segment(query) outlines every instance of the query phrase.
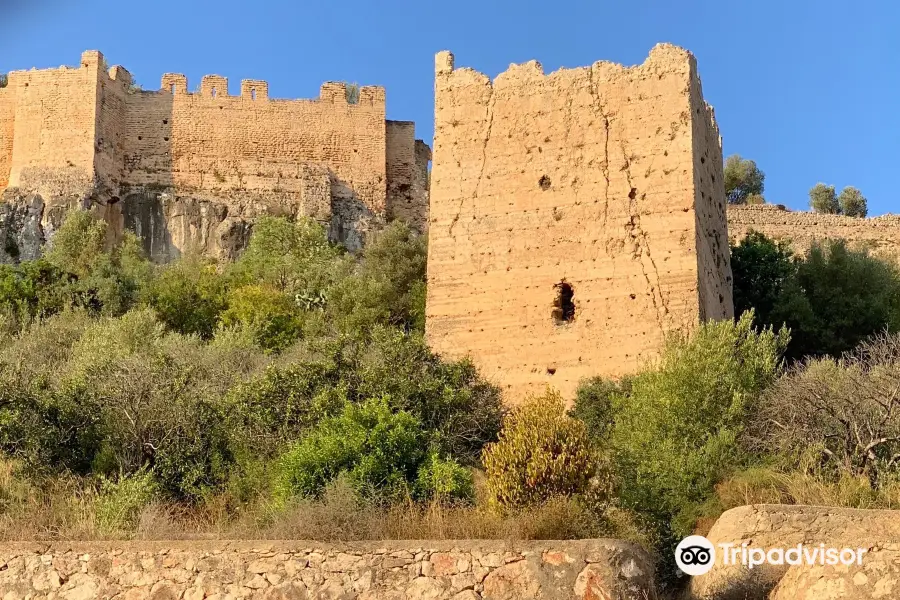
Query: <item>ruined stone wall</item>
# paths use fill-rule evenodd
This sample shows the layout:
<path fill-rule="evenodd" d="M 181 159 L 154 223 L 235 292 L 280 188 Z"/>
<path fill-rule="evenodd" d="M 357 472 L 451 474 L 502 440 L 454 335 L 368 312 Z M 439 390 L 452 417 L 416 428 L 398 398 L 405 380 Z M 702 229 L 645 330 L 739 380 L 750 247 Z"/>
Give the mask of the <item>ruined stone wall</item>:
<path fill-rule="evenodd" d="M 118 196 L 120 187 L 124 179 L 124 157 L 126 152 L 129 133 L 127 129 L 127 103 L 133 93 L 131 76 L 124 68 L 117 66 L 110 69 L 108 73 L 101 70 L 96 91 L 97 114 L 95 150 L 95 170 L 98 177 L 98 183 L 105 192 L 103 196 Z"/>
<path fill-rule="evenodd" d="M 8 185 L 36 191 L 47 197 L 71 196 L 88 193 L 93 184 L 97 112 L 97 87 L 102 58 L 99 52 L 84 52 L 81 67 L 25 71 L 14 71 L 9 74 L 8 90 L 15 94 L 14 132 Z"/>
<path fill-rule="evenodd" d="M 698 77 L 693 77 L 691 85 L 693 160 L 696 226 L 696 247 L 698 266 L 700 313 L 701 319 L 714 319 L 729 318 L 733 316 L 732 272 L 730 264 L 723 168 L 722 145 L 713 110 L 703 99 L 701 82 Z"/>
<path fill-rule="evenodd" d="M 126 183 L 137 186 L 157 185 L 174 186 L 178 193 L 205 192 L 220 197 L 234 193 L 249 192 L 282 201 L 303 194 L 306 185 L 304 165 L 311 163 L 328 165 L 334 174 L 336 194 L 347 201 L 358 201 L 371 212 L 384 212 L 386 183 L 385 146 L 385 90 L 377 87 L 361 87 L 358 104 L 348 104 L 345 84 L 324 83 L 318 100 L 269 100 L 265 81 L 250 80 L 243 81 L 241 96 L 228 96 L 227 79 L 216 76 L 204 76 L 198 92 L 188 94 L 186 77 L 166 74 L 163 79 L 163 91 L 138 93 L 129 98 L 125 155 Z M 314 215 L 329 207 L 315 206 L 306 211 Z"/>
<path fill-rule="evenodd" d="M 175 542 L 11 544 L 0 545 L 0 598 L 89 600 L 95 598 L 159 599 L 256 598 L 275 600 L 300 600 L 311 598 L 422 600 L 515 600 L 533 598 L 552 600 L 582 599 L 655 600 L 651 557 L 634 545 L 612 540 L 586 540 L 571 542 L 510 543 L 491 541 L 434 542 L 375 542 L 333 545 L 314 542 Z"/>
<path fill-rule="evenodd" d="M 15 117 L 15 89 L 8 87 L 0 88 L 0 189 L 4 188 L 8 185 L 9 173 L 11 167 Z"/>
<path fill-rule="evenodd" d="M 843 216 L 791 211 L 780 205 L 729 206 L 727 211 L 730 240 L 734 243 L 745 237 L 749 231 L 755 230 L 775 239 L 789 241 L 796 252 L 806 252 L 813 240 L 836 239 L 846 239 L 852 246 L 868 248 L 874 255 L 900 262 L 900 215 L 887 215 L 866 219 Z"/>
<path fill-rule="evenodd" d="M 699 321 L 701 297 L 709 317 L 731 315 L 729 268 L 722 244 L 707 241 L 698 259 L 698 238 L 726 230 L 718 204 L 724 203 L 719 142 L 715 126 L 699 94 L 695 61 L 688 52 L 668 45 L 658 45 L 643 65 L 631 68 L 604 62 L 545 75 L 537 62 L 515 65 L 493 80 L 470 69 L 454 69 L 452 54 L 440 52 L 436 59 L 435 143 L 431 185 L 426 334 L 435 351 L 450 356 L 471 355 L 485 376 L 502 385 L 507 400 L 515 402 L 549 384 L 571 398 L 580 379 L 594 375 L 620 376 L 657 354 L 666 331 L 693 326 Z M 569 320 L 556 307 L 561 283 L 572 287 L 575 316 Z M 698 168 L 694 159 L 698 154 L 707 161 Z"/>

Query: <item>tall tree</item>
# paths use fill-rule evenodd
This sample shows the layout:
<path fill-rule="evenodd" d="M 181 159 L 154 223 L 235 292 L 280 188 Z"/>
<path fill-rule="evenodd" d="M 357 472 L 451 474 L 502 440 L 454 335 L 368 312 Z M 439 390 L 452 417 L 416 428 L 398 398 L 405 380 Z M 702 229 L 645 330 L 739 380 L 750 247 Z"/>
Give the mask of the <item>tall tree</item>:
<path fill-rule="evenodd" d="M 835 187 L 818 183 L 809 190 L 810 206 L 814 212 L 826 214 L 841 214 L 841 208 L 836 195 Z"/>
<path fill-rule="evenodd" d="M 737 154 L 733 154 L 726 159 L 724 167 L 724 176 L 726 196 L 730 204 L 745 204 L 750 196 L 761 196 L 764 190 L 765 175 L 757 166 L 755 161 L 743 158 Z"/>
<path fill-rule="evenodd" d="M 840 206 L 842 213 L 847 216 L 864 218 L 867 214 L 867 200 L 856 187 L 848 186 L 843 189 L 838 197 L 838 202 Z"/>

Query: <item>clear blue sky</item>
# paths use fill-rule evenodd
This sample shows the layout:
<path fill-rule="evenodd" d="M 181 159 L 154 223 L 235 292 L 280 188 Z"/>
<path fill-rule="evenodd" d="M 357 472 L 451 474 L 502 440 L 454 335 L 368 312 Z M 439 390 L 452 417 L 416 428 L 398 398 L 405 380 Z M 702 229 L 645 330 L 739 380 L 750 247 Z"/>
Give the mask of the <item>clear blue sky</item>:
<path fill-rule="evenodd" d="M 900 156 L 900 4 L 891 0 L 731 0 L 703 1 L 642 0 L 549 2 L 494 0 L 440 2 L 385 0 L 317 0 L 119 1 L 101 0 L 0 0 L 3 27 L 0 36 L 0 71 L 77 63 L 82 49 L 101 49 L 111 64 L 123 64 L 147 90 L 157 88 L 162 72 L 185 72 L 192 90 L 205 73 L 229 76 L 231 92 L 237 94 L 240 78 L 267 79 L 272 97 L 315 97 L 321 81 L 344 80 L 387 87 L 388 119 L 415 120 L 419 136 L 430 142 L 433 131 L 433 54 L 445 48 L 455 52 L 457 66 L 471 66 L 494 77 L 511 63 L 538 59 L 547 71 L 584 65 L 602 59 L 631 64 L 641 63 L 654 43 L 665 41 L 684 46 L 697 56 L 706 99 L 715 106 L 727 154 L 736 153 L 755 159 L 766 174 L 766 199 L 797 209 L 807 208 L 807 190 L 817 182 L 858 186 L 869 199 L 870 214 L 900 213 L 900 196 L 893 185 Z"/>

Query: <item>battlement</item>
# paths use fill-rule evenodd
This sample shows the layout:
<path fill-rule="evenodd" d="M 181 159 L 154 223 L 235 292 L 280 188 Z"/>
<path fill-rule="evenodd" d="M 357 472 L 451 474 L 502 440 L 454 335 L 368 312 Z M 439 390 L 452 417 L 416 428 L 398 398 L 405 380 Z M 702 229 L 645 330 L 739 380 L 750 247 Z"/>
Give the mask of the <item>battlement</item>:
<path fill-rule="evenodd" d="M 269 97 L 269 86 L 267 81 L 256 79 L 245 79 L 241 81 L 240 96 L 231 96 L 228 91 L 228 79 L 218 75 L 207 75 L 203 77 L 198 92 L 189 92 L 187 77 L 183 74 L 167 73 L 161 77 L 160 92 L 171 94 L 197 95 L 201 97 L 218 99 L 238 97 L 253 101 L 304 102 L 322 102 L 344 104 L 351 106 L 383 106 L 385 102 L 385 89 L 379 86 L 362 86 L 357 89 L 358 97 L 352 98 L 347 83 L 341 82 L 326 82 L 321 85 L 319 98 L 309 99 L 274 99 Z"/>

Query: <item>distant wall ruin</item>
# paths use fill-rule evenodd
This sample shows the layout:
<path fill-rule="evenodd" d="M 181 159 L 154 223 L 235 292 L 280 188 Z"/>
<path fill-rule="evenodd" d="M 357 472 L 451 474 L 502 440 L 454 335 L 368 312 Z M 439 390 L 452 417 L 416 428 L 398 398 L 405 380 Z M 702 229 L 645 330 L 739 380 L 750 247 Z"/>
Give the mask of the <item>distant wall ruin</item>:
<path fill-rule="evenodd" d="M 877 256 L 900 262 L 900 215 L 887 215 L 870 218 L 860 218 L 801 211 L 791 211 L 780 205 L 762 204 L 764 205 L 729 206 L 727 211 L 730 240 L 735 243 L 746 237 L 748 231 L 755 230 L 772 238 L 789 242 L 796 252 L 805 252 L 814 240 L 835 239 L 845 239 L 851 246 L 864 247 Z"/>
<path fill-rule="evenodd" d="M 164 74 L 159 92 L 138 89 L 123 67 L 107 68 L 101 52 L 85 51 L 79 67 L 11 72 L 6 87 L 0 90 L 0 191 L 7 187 L 19 195 L 38 194 L 45 205 L 99 205 L 116 230 L 126 226 L 139 231 L 154 258 L 166 260 L 189 248 L 226 257 L 234 251 L 227 240 L 259 214 L 305 215 L 328 225 L 333 238 L 358 248 L 367 232 L 393 214 L 409 219 L 411 206 L 427 204 L 427 185 L 416 184 L 419 172 L 427 170 L 427 153 L 418 152 L 413 123 L 385 120 L 385 91 L 382 87 L 362 86 L 353 98 L 344 83 L 323 83 L 319 97 L 311 100 L 271 100 L 265 80 L 243 80 L 239 96 L 229 96 L 227 79 L 214 75 L 204 76 L 196 92 L 189 92 L 187 77 L 179 74 Z"/>
<path fill-rule="evenodd" d="M 484 374 L 499 383 L 513 403 L 549 384 L 571 398 L 580 379 L 595 375 L 620 376 L 658 353 L 667 330 L 690 328 L 701 320 L 733 316 L 731 272 L 727 241 L 721 143 L 712 111 L 703 100 L 694 56 L 672 45 L 657 45 L 644 64 L 631 68 L 606 62 L 545 75 L 537 61 L 512 66 L 493 81 L 472 69 L 456 67 L 449 51 L 436 56 L 434 156 L 430 194 L 428 277 L 426 335 L 435 351 L 452 356 L 471 355 Z"/>

